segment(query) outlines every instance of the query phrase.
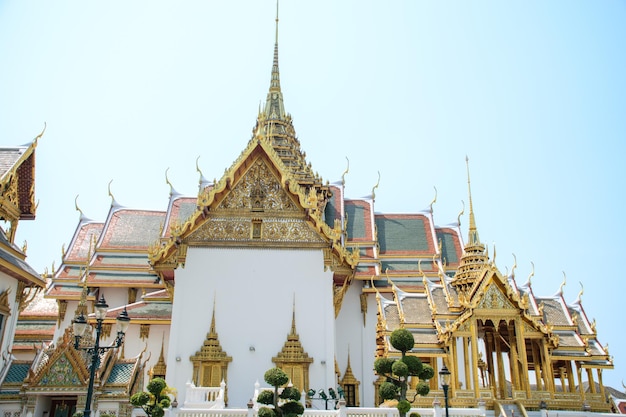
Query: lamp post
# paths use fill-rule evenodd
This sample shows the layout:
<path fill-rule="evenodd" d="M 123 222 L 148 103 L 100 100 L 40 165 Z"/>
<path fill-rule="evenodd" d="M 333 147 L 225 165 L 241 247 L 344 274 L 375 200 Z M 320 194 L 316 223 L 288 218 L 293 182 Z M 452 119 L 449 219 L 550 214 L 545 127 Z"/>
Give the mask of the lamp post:
<path fill-rule="evenodd" d="M 445 364 L 439 373 L 441 380 L 441 385 L 444 393 L 445 407 L 445 413 L 446 417 L 449 417 L 448 391 L 449 390 L 451 374 Z"/>
<path fill-rule="evenodd" d="M 102 325 L 107 313 L 108 306 L 103 295 L 99 299 L 94 306 L 96 321 L 96 334 L 94 346 L 81 346 L 80 341 L 88 326 L 87 321 L 82 313 L 76 317 L 73 322 L 73 329 L 75 337 L 74 349 L 84 350 L 91 355 L 90 372 L 85 408 L 83 417 L 90 417 L 91 411 L 91 403 L 96 369 L 98 368 L 101 354 L 110 349 L 117 348 L 122 345 L 125 333 L 130 323 L 130 318 L 125 308 L 117 317 L 116 321 L 117 327 L 117 335 L 115 340 L 111 346 L 100 346 L 100 338 L 102 330 Z"/>

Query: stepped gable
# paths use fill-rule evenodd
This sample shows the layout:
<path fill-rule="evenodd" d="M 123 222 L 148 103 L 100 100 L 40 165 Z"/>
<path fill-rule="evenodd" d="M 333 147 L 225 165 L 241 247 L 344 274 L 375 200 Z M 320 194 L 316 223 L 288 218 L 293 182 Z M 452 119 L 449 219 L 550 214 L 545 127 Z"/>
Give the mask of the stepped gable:
<path fill-rule="evenodd" d="M 155 287 L 162 288 L 157 276 L 151 271 L 148 262 L 147 250 L 150 244 L 159 238 L 165 218 L 165 213 L 161 211 L 131 209 L 120 206 L 113 198 L 111 207 L 99 238 L 91 244 L 92 255 L 88 261 L 89 267 L 85 274 L 84 281 L 89 287 L 112 287 L 127 286 L 133 288 L 142 287 L 146 288 Z"/>
<path fill-rule="evenodd" d="M 94 221 L 86 217 L 76 205 L 77 210 L 80 214 L 79 221 L 67 249 L 63 251 L 62 263 L 57 271 L 53 271 L 52 279 L 46 291 L 46 297 L 62 300 L 79 300 L 82 292 L 81 281 L 83 278 L 84 271 L 90 260 L 94 245 L 99 239 L 104 228 L 104 223 Z M 91 294 L 89 299 L 94 300 L 93 295 Z"/>

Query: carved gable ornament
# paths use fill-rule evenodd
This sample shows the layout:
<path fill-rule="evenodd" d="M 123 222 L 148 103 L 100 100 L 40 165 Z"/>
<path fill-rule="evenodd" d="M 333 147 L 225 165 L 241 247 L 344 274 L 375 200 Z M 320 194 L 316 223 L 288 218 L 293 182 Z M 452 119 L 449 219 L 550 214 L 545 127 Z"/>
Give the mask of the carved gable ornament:
<path fill-rule="evenodd" d="M 285 191 L 264 158 L 257 158 L 249 169 L 220 203 L 216 210 L 241 210 L 245 212 L 291 212 L 300 213 L 300 209 Z"/>
<path fill-rule="evenodd" d="M 264 158 L 257 158 L 228 193 L 209 214 L 206 221 L 184 241 L 191 245 L 202 245 L 210 242 L 232 244 L 284 246 L 305 245 L 321 246 L 326 243 L 322 236 L 312 228 L 307 221 L 304 210 L 297 204 L 295 199 L 287 192 L 268 163 Z"/>
<path fill-rule="evenodd" d="M 492 310 L 497 309 L 506 309 L 508 310 L 513 309 L 517 309 L 514 305 L 506 296 L 496 284 L 490 284 L 487 288 L 482 298 L 477 305 L 476 308 L 481 309 L 488 309 Z"/>

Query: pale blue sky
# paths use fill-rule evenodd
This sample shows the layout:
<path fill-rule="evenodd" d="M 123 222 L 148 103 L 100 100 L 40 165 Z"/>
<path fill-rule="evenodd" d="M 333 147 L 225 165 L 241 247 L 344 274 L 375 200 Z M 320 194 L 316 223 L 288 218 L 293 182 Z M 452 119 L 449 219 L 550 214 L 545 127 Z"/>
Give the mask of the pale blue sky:
<path fill-rule="evenodd" d="M 516 253 L 518 284 L 523 284 L 535 263 L 534 292 L 540 295 L 555 294 L 567 273 L 566 300 L 573 303 L 584 284 L 583 304 L 589 316 L 597 319 L 599 339 L 615 357 L 616 370 L 604 372 L 604 382 L 618 388 L 626 375 L 626 343 L 623 306 L 626 220 L 623 212 L 626 129 L 626 1 L 377 1 L 283 0 L 280 9 L 280 70 L 286 108 L 293 115 L 296 131 L 314 169 L 330 182 L 339 180 L 349 157 L 348 197 L 368 196 L 381 173 L 375 208 L 380 212 L 413 212 L 427 207 L 438 187 L 435 220 L 440 225 L 454 222 L 467 196 L 465 156 L 470 158 L 474 207 L 481 239 L 497 252 L 496 262 L 502 271 L 510 268 Z M 274 38 L 274 0 L 186 1 L 4 1 L 0 2 L 0 145 L 29 143 L 47 122 L 48 128 L 37 150 L 37 221 L 20 223 L 17 242 L 28 241 L 28 261 L 39 271 L 60 263 L 61 246 L 69 242 L 80 215 L 73 209 L 76 195 L 85 216 L 103 221 L 110 205 L 107 187 L 109 180 L 116 200 L 124 206 L 165 210 L 169 191 L 164 175 L 166 168 L 177 191 L 194 196 L 197 190 L 196 157 L 206 178 L 219 178 L 244 148 L 269 85 Z M 466 235 L 467 215 L 461 223 Z"/>

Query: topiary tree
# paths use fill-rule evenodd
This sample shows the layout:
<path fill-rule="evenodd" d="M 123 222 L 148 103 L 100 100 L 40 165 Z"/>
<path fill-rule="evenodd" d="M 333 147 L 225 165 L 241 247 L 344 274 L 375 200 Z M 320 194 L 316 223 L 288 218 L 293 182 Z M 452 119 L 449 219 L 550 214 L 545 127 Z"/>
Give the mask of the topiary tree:
<path fill-rule="evenodd" d="M 274 408 L 265 407 L 261 407 L 258 412 L 258 417 L 295 417 L 304 413 L 304 406 L 299 402 L 301 397 L 299 390 L 295 387 L 290 386 L 284 387 L 279 394 L 279 388 L 287 383 L 289 379 L 286 373 L 279 368 L 275 367 L 265 372 L 264 377 L 265 382 L 274 387 L 274 392 L 268 391 L 262 391 L 257 398 L 257 402 L 267 405 L 272 405 Z M 278 405 L 279 399 L 284 401 L 280 406 Z"/>
<path fill-rule="evenodd" d="M 171 391 L 163 378 L 155 378 L 150 381 L 146 387 L 147 391 L 139 392 L 131 396 L 130 401 L 133 406 L 142 408 L 148 417 L 163 417 L 165 409 L 169 408 L 171 404 L 171 400 L 167 394 Z"/>
<path fill-rule="evenodd" d="M 374 367 L 377 374 L 385 377 L 387 381 L 382 383 L 379 388 L 380 397 L 384 400 L 398 399 L 397 407 L 401 417 L 406 417 L 406 413 L 410 410 L 411 404 L 406 397 L 408 386 L 408 381 L 410 376 L 417 377 L 421 380 L 416 387 L 417 395 L 427 395 L 429 391 L 429 384 L 427 381 L 434 376 L 434 370 L 431 366 L 422 364 L 421 360 L 414 356 L 407 356 L 406 352 L 411 350 L 414 345 L 414 339 L 412 333 L 405 329 L 395 329 L 390 336 L 390 342 L 393 347 L 401 352 L 401 358 L 397 360 L 385 357 L 379 358 L 374 362 Z"/>

